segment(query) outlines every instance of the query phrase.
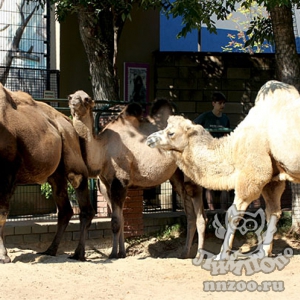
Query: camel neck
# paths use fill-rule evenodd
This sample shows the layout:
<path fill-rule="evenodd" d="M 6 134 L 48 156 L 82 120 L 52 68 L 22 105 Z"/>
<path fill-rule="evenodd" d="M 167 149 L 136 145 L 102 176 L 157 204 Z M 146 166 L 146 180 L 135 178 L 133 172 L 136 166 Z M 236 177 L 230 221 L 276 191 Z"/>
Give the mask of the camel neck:
<path fill-rule="evenodd" d="M 183 154 L 185 162 L 182 161 L 181 167 L 186 174 L 188 176 L 196 182 L 200 183 L 204 187 L 209 189 L 218 190 L 228 189 L 231 188 L 231 176 L 234 171 L 234 167 L 232 163 L 231 150 L 229 139 L 231 137 L 223 137 L 222 139 L 214 138 L 210 138 L 204 139 L 198 136 L 195 140 L 190 143 L 188 147 L 186 147 Z M 200 147 L 195 147 L 192 145 L 203 145 Z M 177 154 L 177 157 L 181 159 L 183 157 Z M 200 158 L 196 160 L 189 158 L 196 158 L 194 157 Z M 195 166 L 195 161 L 197 162 Z"/>

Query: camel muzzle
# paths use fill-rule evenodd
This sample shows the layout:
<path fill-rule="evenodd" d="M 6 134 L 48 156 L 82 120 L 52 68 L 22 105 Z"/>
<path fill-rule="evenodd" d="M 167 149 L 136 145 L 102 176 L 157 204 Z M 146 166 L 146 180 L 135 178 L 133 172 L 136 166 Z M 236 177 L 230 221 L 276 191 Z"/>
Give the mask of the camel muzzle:
<path fill-rule="evenodd" d="M 154 148 L 156 147 L 158 140 L 159 142 L 159 137 L 155 134 L 157 133 L 154 133 L 150 135 L 147 138 L 146 142 L 147 146 L 149 146 L 150 148 Z"/>

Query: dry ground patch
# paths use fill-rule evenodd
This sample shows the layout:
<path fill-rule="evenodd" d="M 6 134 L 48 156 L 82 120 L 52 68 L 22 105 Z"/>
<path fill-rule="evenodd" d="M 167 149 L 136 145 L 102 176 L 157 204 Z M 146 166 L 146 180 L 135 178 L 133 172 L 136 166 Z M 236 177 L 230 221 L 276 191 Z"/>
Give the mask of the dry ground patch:
<path fill-rule="evenodd" d="M 232 299 L 252 299 L 256 297 L 263 299 L 271 299 L 276 296 L 282 297 L 287 296 L 291 299 L 299 299 L 300 242 L 294 239 L 283 237 L 275 240 L 274 253 L 281 253 L 285 247 L 292 247 L 295 254 L 288 265 L 281 271 L 277 270 L 269 274 L 257 273 L 251 276 L 236 276 L 231 273 L 225 275 L 213 276 L 207 271 L 193 265 L 191 259 L 182 260 L 177 258 L 181 252 L 185 241 L 184 235 L 176 234 L 168 234 L 164 236 L 135 239 L 126 244 L 128 252 L 126 259 L 113 260 L 107 259 L 111 249 L 111 239 L 105 239 L 89 240 L 87 244 L 86 262 L 79 262 L 68 259 L 77 243 L 62 243 L 56 258 L 37 254 L 37 252 L 45 249 L 47 245 L 37 244 L 24 247 L 8 247 L 9 254 L 12 259 L 12 264 L 1 265 L 1 288 L 0 299 L 155 299 L 224 299 L 224 297 Z M 255 281 L 259 284 L 266 280 L 283 280 L 285 289 L 283 292 L 247 292 L 203 292 L 203 281 L 226 281 Z M 222 241 L 215 238 L 212 234 L 208 234 L 205 243 L 206 249 L 217 253 L 221 245 Z M 239 246 L 247 250 L 254 245 L 252 241 L 241 241 Z M 195 243 L 193 251 L 196 252 Z"/>

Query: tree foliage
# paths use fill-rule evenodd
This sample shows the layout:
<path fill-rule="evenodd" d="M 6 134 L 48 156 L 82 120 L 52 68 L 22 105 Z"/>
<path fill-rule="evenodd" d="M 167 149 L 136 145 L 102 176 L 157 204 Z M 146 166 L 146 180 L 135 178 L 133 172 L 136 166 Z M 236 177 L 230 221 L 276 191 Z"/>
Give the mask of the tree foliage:
<path fill-rule="evenodd" d="M 273 46 L 274 46 L 274 42 L 271 21 L 265 7 L 258 5 L 256 1 L 252 1 L 251 7 L 242 7 L 242 6 L 237 9 L 238 14 L 230 14 L 227 19 L 234 23 L 235 23 L 236 34 L 230 33 L 227 35 L 230 40 L 228 44 L 221 48 L 225 52 L 231 52 L 235 51 L 251 53 L 251 54 L 264 52 L 264 50 Z M 256 24 L 259 22 L 266 22 L 266 24 Z"/>
<path fill-rule="evenodd" d="M 275 6 L 284 6 L 300 8 L 300 0 L 246 0 L 242 1 L 234 0 L 212 0 L 208 1 L 190 0 L 164 0 L 160 1 L 156 0 L 100 0 L 50 0 L 50 4 L 55 4 L 57 20 L 63 21 L 68 14 L 77 13 L 83 10 L 92 14 L 96 20 L 102 12 L 109 11 L 116 17 L 120 17 L 122 21 L 131 20 L 131 12 L 134 4 L 145 10 L 158 8 L 169 18 L 182 17 L 182 28 L 177 37 L 185 37 L 190 32 L 195 29 L 200 29 L 203 25 L 207 26 L 209 31 L 216 34 L 216 28 L 215 19 L 220 20 L 226 20 L 231 13 L 236 11 L 240 6 L 246 9 L 250 8 L 255 1 L 259 6 L 264 7 L 269 11 Z M 253 34 L 251 41 L 247 43 L 247 46 L 255 41 L 265 39 L 272 41 L 273 32 L 272 31 L 270 18 L 254 18 L 251 22 L 249 29 L 246 34 Z M 45 5 L 48 0 L 26 0 L 37 2 L 41 5 Z"/>
<path fill-rule="evenodd" d="M 160 9 L 168 18 L 180 16 L 182 20 L 182 29 L 178 34 L 178 38 L 186 36 L 188 32 L 200 28 L 205 24 L 210 32 L 216 32 L 216 25 L 215 20 L 226 20 L 229 14 L 235 11 L 239 7 L 249 8 L 254 1 L 248 0 L 211 0 L 205 1 L 195 0 L 78 0 L 50 0 L 51 4 L 55 4 L 57 20 L 62 21 L 69 14 L 74 13 L 78 15 L 80 35 L 89 61 L 93 90 L 95 99 L 118 99 L 118 90 L 116 70 L 116 62 L 118 50 L 118 42 L 125 22 L 131 19 L 132 8 L 137 6 L 143 9 Z M 295 38 L 293 26 L 293 7 L 300 8 L 300 0 L 255 0 L 259 5 L 266 8 L 270 17 L 253 19 L 247 32 L 250 37 L 246 42 L 249 46 L 259 41 L 274 39 L 275 45 L 275 55 L 277 79 L 293 85 L 300 91 L 300 68 L 299 57 L 296 50 Z M 41 5 L 45 5 L 48 0 L 26 0 L 37 2 Z"/>
<path fill-rule="evenodd" d="M 266 40 L 270 43 L 286 43 L 287 39 L 283 40 L 278 31 L 279 26 L 286 27 L 285 30 L 288 34 L 288 43 L 291 43 L 291 34 L 293 34 L 292 21 L 288 20 L 288 24 L 284 24 L 280 25 L 277 18 L 279 11 L 290 12 L 294 6 L 300 8 L 300 0 L 245 0 L 241 1 L 235 0 L 211 0 L 207 1 L 191 0 L 100 0 L 50 0 L 51 4 L 55 4 L 57 20 L 62 21 L 69 14 L 73 13 L 78 14 L 81 27 L 89 28 L 88 32 L 81 31 L 81 35 L 88 57 L 89 57 L 91 77 L 95 75 L 94 73 L 100 71 L 92 65 L 98 64 L 100 56 L 109 61 L 111 65 L 102 65 L 102 69 L 107 70 L 102 76 L 112 73 L 113 76 L 107 78 L 102 84 L 111 81 L 116 75 L 115 68 L 118 52 L 118 42 L 125 22 L 131 19 L 131 12 L 134 6 L 143 9 L 158 9 L 162 12 L 169 18 L 174 18 L 180 16 L 182 19 L 182 27 L 177 37 L 185 37 L 190 31 L 201 28 L 204 24 L 211 33 L 216 32 L 216 24 L 215 20 L 226 20 L 231 13 L 236 11 L 240 6 L 246 9 L 251 7 L 253 2 L 257 2 L 259 6 L 264 7 L 270 14 L 266 17 L 255 17 L 250 23 L 250 25 L 246 32 L 245 47 L 253 47 L 258 44 L 262 44 Z M 104 97 L 103 93 L 97 94 L 97 98 L 102 99 L 108 98 L 113 99 L 112 95 L 117 95 L 117 85 L 115 80 L 115 89 L 109 93 L 109 97 Z M 89 49 L 93 43 L 91 38 L 94 38 L 94 42 L 98 41 L 98 48 L 91 49 L 90 53 L 98 53 L 98 57 L 89 56 Z M 295 45 L 289 44 L 290 53 L 294 58 L 293 64 L 295 61 L 296 49 Z M 45 4 L 46 0 L 27 0 L 37 2 L 40 4 Z M 95 91 L 100 88 L 96 83 L 93 83 Z M 279 49 L 277 44 L 275 49 Z M 276 32 L 273 31 L 276 26 Z"/>

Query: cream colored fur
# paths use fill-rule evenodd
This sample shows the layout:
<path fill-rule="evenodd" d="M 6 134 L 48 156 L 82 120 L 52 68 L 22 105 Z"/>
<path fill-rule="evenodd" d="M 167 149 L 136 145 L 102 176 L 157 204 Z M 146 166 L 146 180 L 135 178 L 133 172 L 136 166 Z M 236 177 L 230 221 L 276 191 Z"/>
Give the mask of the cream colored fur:
<path fill-rule="evenodd" d="M 235 190 L 234 204 L 239 211 L 245 211 L 249 204 L 262 194 L 266 203 L 266 216 L 268 221 L 272 214 L 279 218 L 281 213 L 280 204 L 280 199 L 285 187 L 285 180 L 300 183 L 300 99 L 299 94 L 295 88 L 277 81 L 268 81 L 260 90 L 256 99 L 256 103 L 247 116 L 231 134 L 220 139 L 215 139 L 200 125 L 195 125 L 191 121 L 180 116 L 169 116 L 167 128 L 149 136 L 147 142 L 149 146 L 165 150 L 174 160 L 181 170 L 195 182 L 206 188 L 218 190 Z M 233 235 L 229 247 L 223 246 L 223 255 L 230 251 L 232 245 Z M 272 245 L 265 247 L 265 255 L 271 255 Z"/>

